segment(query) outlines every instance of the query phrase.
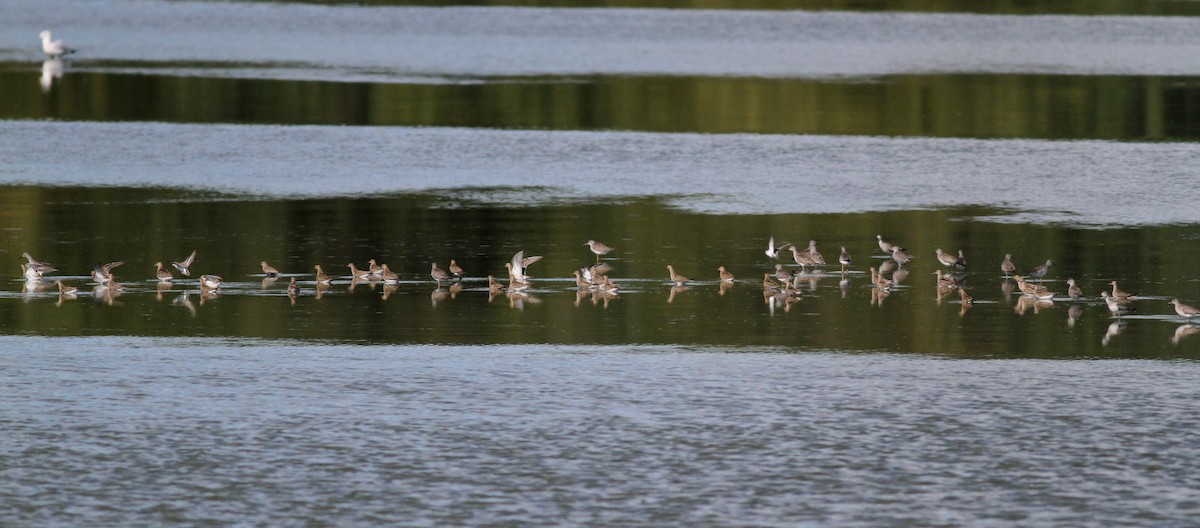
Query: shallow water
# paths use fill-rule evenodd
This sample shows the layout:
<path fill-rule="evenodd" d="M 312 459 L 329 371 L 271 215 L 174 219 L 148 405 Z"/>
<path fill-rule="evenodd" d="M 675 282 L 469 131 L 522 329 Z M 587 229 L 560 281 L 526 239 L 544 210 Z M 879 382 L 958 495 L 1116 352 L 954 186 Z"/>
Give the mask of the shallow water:
<path fill-rule="evenodd" d="M 224 524 L 931 526 L 1188 525 L 1198 512 L 1195 424 L 1187 410 L 1200 352 L 1200 328 L 1173 314 L 1169 298 L 1200 304 L 1200 223 L 1196 214 L 1197 22 L 1191 17 L 1125 16 L 1187 13 L 1196 6 L 1178 2 L 1017 4 L 760 2 L 736 9 L 597 9 L 361 6 L 257 2 L 61 1 L 0 6 L 0 254 L 0 379 L 0 425 L 0 525 Z M 771 235 L 781 242 L 815 241 L 831 263 L 844 245 L 856 259 L 844 276 L 836 265 L 801 275 L 799 303 L 764 296 L 760 278 L 776 264 L 762 253 Z M 1089 299 L 1036 304 L 1015 296 L 997 266 L 1007 252 L 1023 272 L 1049 258 L 1055 263 L 1041 285 L 1063 293 L 1067 277 L 1078 279 Z M 620 295 L 579 294 L 570 273 L 596 260 L 582 242 L 606 241 Z M 488 295 L 485 281 L 519 250 L 546 257 L 530 268 L 534 286 L 522 295 Z M 934 289 L 935 248 L 965 251 L 971 307 Z M 153 262 L 176 260 L 197 249 L 195 272 L 224 276 L 220 295 L 203 295 L 192 278 L 156 285 Z M 870 288 L 866 270 L 886 264 L 875 235 L 908 246 L 913 262 L 887 274 L 900 282 L 885 297 Z M 349 281 L 345 263 L 388 262 L 404 279 L 396 287 Z M 34 35 L 47 26 L 82 50 L 61 63 L 43 62 Z M 1132 314 L 1114 318 L 1096 297 L 1112 281 L 1141 295 Z M 118 260 L 123 294 L 96 288 L 86 279 L 93 262 Z M 17 265 L 25 251 L 62 269 L 36 285 L 19 281 Z M 295 300 L 258 271 L 262 259 L 301 281 Z M 427 273 L 453 258 L 467 270 L 461 284 L 436 286 Z M 666 263 L 697 280 L 685 289 L 670 286 Z M 312 282 L 317 263 L 340 278 L 324 290 Z M 716 283 L 717 265 L 740 278 L 730 289 Z M 54 278 L 82 288 L 74 298 L 57 295 Z M 944 13 L 984 10 L 1016 16 Z"/>

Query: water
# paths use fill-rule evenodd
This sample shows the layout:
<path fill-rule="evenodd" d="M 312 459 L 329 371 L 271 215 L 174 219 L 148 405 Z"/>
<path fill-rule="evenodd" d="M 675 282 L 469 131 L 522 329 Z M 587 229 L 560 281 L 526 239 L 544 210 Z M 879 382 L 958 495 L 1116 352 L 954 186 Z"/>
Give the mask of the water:
<path fill-rule="evenodd" d="M 1188 525 L 1197 515 L 1195 427 L 1186 409 L 1200 353 L 1200 327 L 1173 314 L 1168 299 L 1200 304 L 1196 172 L 1196 19 L 1195 6 L 1177 2 L 960 6 L 948 1 L 892 6 L 830 2 L 697 3 L 702 9 L 562 8 L 554 2 L 508 2 L 509 7 L 423 7 L 271 2 L 54 1 L 0 9 L 0 255 L 10 273 L 0 280 L 0 442 L 0 525 L 753 525 Z M 844 275 L 835 264 L 800 277 L 804 300 L 790 304 L 763 295 L 762 275 L 776 264 L 762 253 L 769 236 L 802 244 L 813 238 L 830 262 L 844 245 L 856 259 Z M 1056 264 L 1041 284 L 1059 293 L 1075 277 L 1089 299 L 1036 304 L 1015 295 L 997 267 L 1008 252 L 1023 271 L 1050 258 Z M 570 273 L 596 260 L 582 242 L 605 241 L 620 295 L 578 293 Z M 534 286 L 522 295 L 489 295 L 485 280 L 520 250 L 546 257 L 530 268 Z M 936 248 L 965 251 L 971 307 L 935 290 Z M 156 285 L 153 262 L 177 260 L 196 249 L 194 272 L 225 277 L 220 295 L 203 295 L 193 277 Z M 869 286 L 867 269 L 886 264 L 875 235 L 907 246 L 914 262 L 889 274 L 900 283 L 883 298 Z M 22 251 L 56 264 L 79 295 L 60 297 L 51 283 L 25 284 L 16 270 Z M 346 262 L 386 261 L 402 278 L 394 287 L 348 280 Z M 1141 297 L 1131 315 L 1115 319 L 1097 298 L 1112 280 Z M 42 60 L 34 36 L 47 27 L 82 50 L 61 63 Z M 120 295 L 95 288 L 86 277 L 94 261 L 119 261 Z M 461 284 L 436 286 L 427 272 L 453 258 L 467 270 Z M 697 280 L 685 289 L 668 283 L 667 263 Z M 313 284 L 314 263 L 340 277 L 327 289 Z M 717 284 L 718 265 L 739 276 L 731 289 Z M 285 272 L 279 281 L 263 280 L 262 259 Z M 303 286 L 294 301 L 284 291 L 289 275 Z"/>

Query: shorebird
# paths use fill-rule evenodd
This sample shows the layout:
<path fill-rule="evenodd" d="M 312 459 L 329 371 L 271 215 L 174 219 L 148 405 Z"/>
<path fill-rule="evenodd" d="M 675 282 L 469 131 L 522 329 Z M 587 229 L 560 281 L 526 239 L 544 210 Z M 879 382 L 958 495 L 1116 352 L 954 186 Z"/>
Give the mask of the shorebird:
<path fill-rule="evenodd" d="M 1014 274 L 1016 270 L 1015 264 L 1011 261 L 1012 255 L 1010 254 L 1006 254 L 1004 259 L 1000 265 L 1000 268 L 1005 277 L 1010 276 Z"/>
<path fill-rule="evenodd" d="M 372 276 L 377 277 L 382 277 L 383 271 L 383 267 L 377 263 L 376 259 L 373 258 L 368 260 L 368 270 Z"/>
<path fill-rule="evenodd" d="M 1049 269 L 1053 264 L 1051 260 L 1048 259 L 1043 265 L 1034 268 L 1029 274 L 1030 277 L 1037 278 L 1041 278 L 1045 276 Z"/>
<path fill-rule="evenodd" d="M 53 272 L 58 270 L 54 266 L 48 263 L 36 261 L 27 252 L 23 252 L 22 255 L 27 261 L 26 267 L 31 270 L 36 271 L 39 277 L 43 274 Z"/>
<path fill-rule="evenodd" d="M 966 270 L 967 262 L 962 249 L 959 249 L 957 259 L 955 263 L 955 268 L 961 270 Z"/>
<path fill-rule="evenodd" d="M 620 286 L 613 282 L 610 277 L 606 276 L 604 278 L 604 283 L 599 286 L 599 289 L 608 293 L 616 293 L 620 288 Z"/>
<path fill-rule="evenodd" d="M 1115 316 L 1119 317 L 1123 314 L 1132 310 L 1132 308 L 1129 304 L 1120 302 L 1119 300 L 1109 295 L 1108 291 L 1103 291 L 1101 295 L 1105 302 L 1110 312 Z"/>
<path fill-rule="evenodd" d="M 21 264 L 22 274 L 26 281 L 36 282 L 40 280 L 42 274 L 25 264 Z"/>
<path fill-rule="evenodd" d="M 1116 281 L 1112 281 L 1108 284 L 1110 284 L 1112 288 L 1111 296 L 1119 301 L 1126 301 L 1135 299 L 1136 297 L 1134 294 L 1122 291 L 1118 287 Z"/>
<path fill-rule="evenodd" d="M 957 262 L 957 258 L 947 253 L 943 252 L 943 250 L 938 247 L 935 251 L 936 259 L 944 266 L 949 267 L 953 267 Z"/>
<path fill-rule="evenodd" d="M 1078 300 L 1082 298 L 1083 294 L 1082 290 L 1078 286 L 1076 282 L 1073 278 L 1068 278 L 1067 282 L 1068 286 L 1068 296 L 1073 300 Z"/>
<path fill-rule="evenodd" d="M 202 289 L 216 289 L 220 288 L 223 279 L 219 276 L 206 274 L 199 277 L 199 283 Z"/>
<path fill-rule="evenodd" d="M 600 257 L 612 251 L 612 248 L 600 242 L 593 240 L 589 240 L 582 245 L 589 246 L 590 250 L 596 255 L 596 261 L 600 263 Z"/>
<path fill-rule="evenodd" d="M 315 279 L 318 284 L 323 284 L 327 285 L 333 283 L 333 278 L 325 273 L 320 265 L 318 264 L 313 267 L 316 271 Z"/>
<path fill-rule="evenodd" d="M 448 269 L 451 274 L 455 276 L 455 278 L 461 280 L 463 273 L 463 269 L 458 265 L 454 259 L 451 259 Z"/>
<path fill-rule="evenodd" d="M 515 254 L 509 263 L 506 263 L 506 268 L 508 268 L 510 279 L 520 283 L 526 282 L 529 277 L 526 273 L 526 269 L 531 265 L 541 260 L 543 256 L 537 256 L 525 257 L 523 250 Z"/>
<path fill-rule="evenodd" d="M 719 266 L 718 271 L 720 280 L 726 282 L 733 282 L 735 278 L 734 275 L 728 272 L 724 266 Z"/>
<path fill-rule="evenodd" d="M 776 249 L 775 242 L 772 235 L 769 240 L 767 249 L 765 251 L 766 257 L 773 259 L 778 259 L 780 251 L 781 251 L 790 245 L 786 244 L 777 248 Z"/>
<path fill-rule="evenodd" d="M 1186 318 L 1190 322 L 1195 317 L 1200 316 L 1200 309 L 1182 303 L 1177 299 L 1173 299 L 1167 303 L 1173 305 L 1177 314 L 1182 317 Z"/>
<path fill-rule="evenodd" d="M 193 250 L 187 258 L 178 262 L 171 262 L 171 265 L 176 268 L 179 272 L 185 276 L 190 276 L 190 266 L 193 264 L 196 257 L 196 250 Z"/>
<path fill-rule="evenodd" d="M 595 285 L 587 279 L 585 279 L 583 275 L 581 270 L 574 270 L 574 274 L 576 286 L 581 289 L 592 289 Z"/>
<path fill-rule="evenodd" d="M 816 248 L 817 244 L 815 240 L 810 240 L 809 245 L 805 252 L 809 260 L 815 265 L 823 265 L 827 263 L 824 258 Z"/>
<path fill-rule="evenodd" d="M 676 273 L 672 265 L 668 264 L 667 269 L 669 270 L 670 280 L 678 286 L 684 286 L 686 283 L 691 282 L 691 279 Z"/>
<path fill-rule="evenodd" d="M 438 267 L 436 263 L 432 263 L 430 275 L 440 286 L 440 283 L 444 281 L 449 281 L 454 280 L 452 276 L 443 270 Z"/>
<path fill-rule="evenodd" d="M 52 36 L 50 30 L 44 30 L 38 34 L 42 42 L 42 51 L 48 56 L 52 58 L 57 58 L 63 55 L 73 53 L 77 50 L 66 46 L 62 40 L 52 40 Z"/>
<path fill-rule="evenodd" d="M 394 284 L 398 283 L 399 279 L 399 275 L 396 273 L 390 270 L 387 264 L 384 264 L 380 266 L 378 277 L 383 280 L 385 284 Z"/>
<path fill-rule="evenodd" d="M 844 246 L 840 248 L 841 252 L 839 258 L 839 262 L 841 265 L 842 272 L 845 273 L 847 266 L 851 264 L 853 260 L 851 256 L 847 251 Z"/>
<path fill-rule="evenodd" d="M 97 262 L 93 264 L 93 269 L 90 274 L 95 282 L 102 285 L 108 285 L 112 280 L 111 270 L 123 264 L 123 262 L 118 261 L 105 264 Z"/>
<path fill-rule="evenodd" d="M 882 239 L 882 235 L 877 235 L 878 244 L 881 250 L 889 255 L 893 253 L 894 249 L 899 247 L 895 245 L 887 242 Z M 902 250 L 904 248 L 899 248 Z"/>
<path fill-rule="evenodd" d="M 892 254 L 891 258 L 896 262 L 901 265 L 906 265 L 909 261 L 909 257 L 905 254 L 904 249 L 897 246 L 893 246 Z"/>
<path fill-rule="evenodd" d="M 781 284 L 791 282 L 794 276 L 793 272 L 784 268 L 783 264 L 775 264 L 775 278 L 779 280 Z"/>
<path fill-rule="evenodd" d="M 348 263 L 347 266 L 349 268 L 351 276 L 353 280 L 368 280 L 372 278 L 372 274 L 369 269 L 367 270 L 362 270 L 358 269 L 354 263 Z"/>
<path fill-rule="evenodd" d="M 497 293 L 505 291 L 506 287 L 502 284 L 498 282 L 496 282 L 493 276 L 489 275 L 488 277 L 489 291 L 491 293 Z"/>
<path fill-rule="evenodd" d="M 1024 276 L 1016 276 L 1014 278 L 1023 295 L 1034 297 L 1040 299 L 1047 299 L 1052 298 L 1053 293 L 1049 292 L 1042 286 L 1026 282 Z"/>
<path fill-rule="evenodd" d="M 169 270 L 165 269 L 161 261 L 157 261 L 155 264 L 156 268 L 156 277 L 159 282 L 171 282 L 173 279 L 173 274 Z"/>
<path fill-rule="evenodd" d="M 764 273 L 763 285 L 764 291 L 774 290 L 778 290 L 780 287 L 780 283 L 771 278 L 771 275 L 768 273 Z"/>
<path fill-rule="evenodd" d="M 296 277 L 292 276 L 290 280 L 289 284 L 287 288 L 287 292 L 289 296 L 293 297 L 299 294 L 300 290 Z"/>
<path fill-rule="evenodd" d="M 801 266 L 802 271 L 808 266 L 816 265 L 816 262 L 812 259 L 807 250 L 800 250 L 796 245 L 790 245 L 793 257 L 795 263 Z"/>
<path fill-rule="evenodd" d="M 278 270 L 269 265 L 266 261 L 261 261 L 261 268 L 264 274 L 268 277 L 277 277 L 279 274 Z"/>
<path fill-rule="evenodd" d="M 73 295 L 78 292 L 78 288 L 64 285 L 64 283 L 60 280 L 56 280 L 55 283 L 57 285 L 60 295 Z"/>

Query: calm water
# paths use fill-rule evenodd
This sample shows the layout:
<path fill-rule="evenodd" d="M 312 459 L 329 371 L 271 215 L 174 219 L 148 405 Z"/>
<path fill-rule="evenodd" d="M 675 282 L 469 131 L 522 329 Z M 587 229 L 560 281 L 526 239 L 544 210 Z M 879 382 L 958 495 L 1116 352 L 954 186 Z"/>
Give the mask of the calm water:
<path fill-rule="evenodd" d="M 697 9 L 636 9 L 617 1 L 568 10 L 555 2 L 497 2 L 505 7 L 411 7 L 409 3 L 53 1 L 0 6 L 0 260 L 10 272 L 0 280 L 0 439 L 0 525 L 750 525 L 754 526 L 1189 525 L 1200 507 L 1190 399 L 1199 380 L 1200 328 L 1174 315 L 1168 299 L 1200 304 L 1197 124 L 1200 120 L 1200 25 L 1190 2 L 1141 2 L 962 5 L 952 2 L 696 2 Z M 762 254 L 768 237 L 804 244 L 814 238 L 830 262 L 844 245 L 856 258 L 844 276 L 836 265 L 800 277 L 804 300 L 790 304 L 764 297 L 760 280 L 776 263 Z M 1078 279 L 1089 300 L 1031 304 L 1014 294 L 997 266 L 1009 252 L 1023 271 L 1052 258 L 1044 286 L 1063 293 L 1067 277 Z M 519 250 L 544 256 L 525 295 L 488 295 L 486 280 Z M 619 296 L 578 293 L 570 273 L 594 260 L 587 239 L 607 242 Z M 965 251 L 970 308 L 934 289 L 936 248 Z M 203 296 L 192 279 L 156 285 L 153 262 L 178 260 L 196 248 L 195 272 L 225 277 L 220 296 Z M 900 285 L 882 299 L 870 287 L 866 268 L 884 264 L 875 235 L 908 247 L 914 262 L 893 273 Z M 56 277 L 82 289 L 73 299 L 18 278 L 24 251 L 61 268 Z M 388 263 L 404 280 L 394 287 L 349 281 L 345 264 Z M 1097 298 L 1111 280 L 1141 296 L 1132 315 L 1114 319 Z M 35 35 L 47 27 L 82 50 L 63 61 L 43 61 Z M 86 276 L 94 261 L 118 261 L 123 295 L 93 289 Z M 300 280 L 304 291 L 294 301 L 258 271 L 262 259 Z M 461 284 L 437 287 L 427 273 L 453 258 L 467 270 Z M 314 263 L 342 277 L 326 290 L 313 284 Z M 666 264 L 698 281 L 672 289 Z M 730 289 L 715 281 L 718 265 L 739 276 Z"/>

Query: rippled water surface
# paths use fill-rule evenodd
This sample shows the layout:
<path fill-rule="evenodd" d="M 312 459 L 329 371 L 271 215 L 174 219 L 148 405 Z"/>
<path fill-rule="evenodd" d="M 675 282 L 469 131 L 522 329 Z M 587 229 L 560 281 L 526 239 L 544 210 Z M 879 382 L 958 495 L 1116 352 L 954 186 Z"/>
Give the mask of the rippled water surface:
<path fill-rule="evenodd" d="M 1200 325 L 1174 314 L 1169 299 L 1200 305 L 1199 187 L 1200 25 L 1187 1 L 968 5 L 956 2 L 700 1 L 683 10 L 616 2 L 498 1 L 448 7 L 429 2 L 200 2 L 51 0 L 0 5 L 0 334 L 0 525 L 558 525 L 939 526 L 1190 525 L 1198 515 L 1195 395 Z M 604 241 L 618 294 L 579 290 L 571 273 L 597 260 L 583 242 Z M 1049 259 L 1054 266 L 1036 283 L 1057 293 L 1048 303 L 1021 296 L 998 266 L 1009 253 L 1023 274 Z M 779 243 L 816 241 L 829 265 L 807 270 L 763 253 L 771 236 Z M 488 275 L 507 282 L 504 264 L 520 251 L 539 256 L 527 291 L 489 293 Z M 935 286 L 936 248 L 968 259 L 958 277 L 974 304 Z M 762 281 L 777 263 L 798 272 L 799 300 L 764 291 Z M 372 258 L 400 275 L 398 285 L 351 280 L 347 264 L 365 267 Z M 39 54 L 36 34 L 47 27 L 80 50 L 60 61 Z M 1098 296 L 1115 282 L 1138 296 L 1133 311 L 1116 318 Z M 159 284 L 153 263 L 179 260 L 196 249 L 192 275 Z M 24 252 L 60 268 L 37 282 L 20 280 Z M 906 247 L 913 260 L 899 269 L 878 249 L 876 235 Z M 89 280 L 94 263 L 114 262 L 121 292 Z M 463 279 L 437 285 L 428 272 L 454 258 Z M 871 288 L 871 267 L 896 282 L 888 292 Z M 224 277 L 218 293 L 201 291 L 199 273 Z M 695 280 L 680 288 L 668 280 L 667 264 Z M 1084 288 L 1080 301 L 1066 296 L 1068 278 Z M 276 280 L 259 271 L 265 259 L 284 274 Z M 844 272 L 835 260 L 843 247 L 854 256 Z M 738 277 L 731 285 L 717 281 L 719 265 Z M 336 280 L 317 287 L 318 263 Z M 80 291 L 60 296 L 55 279 Z"/>

